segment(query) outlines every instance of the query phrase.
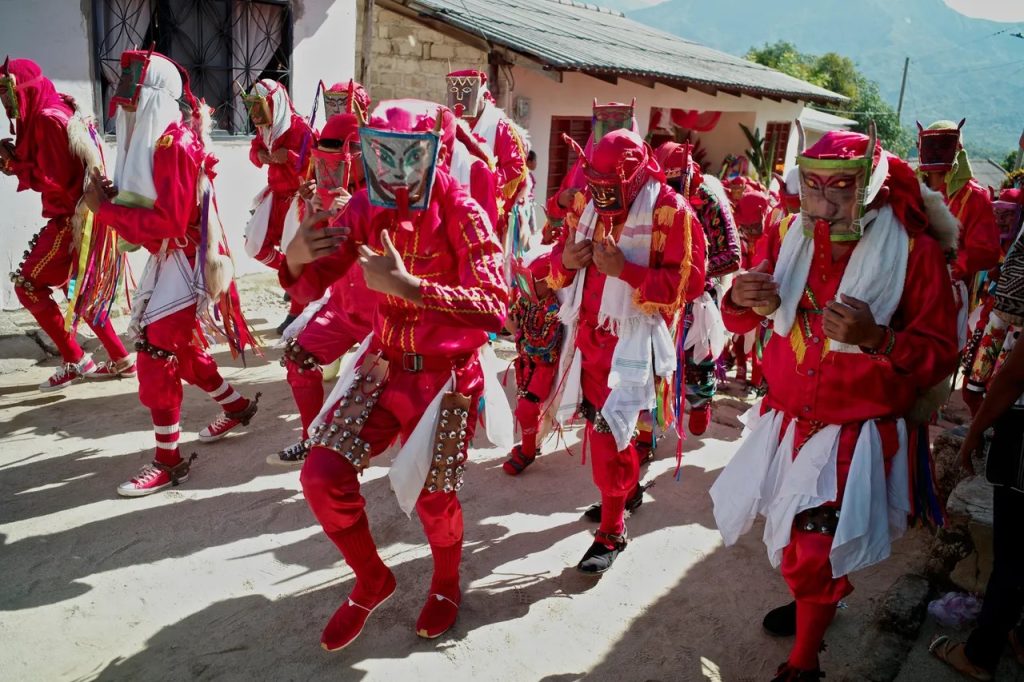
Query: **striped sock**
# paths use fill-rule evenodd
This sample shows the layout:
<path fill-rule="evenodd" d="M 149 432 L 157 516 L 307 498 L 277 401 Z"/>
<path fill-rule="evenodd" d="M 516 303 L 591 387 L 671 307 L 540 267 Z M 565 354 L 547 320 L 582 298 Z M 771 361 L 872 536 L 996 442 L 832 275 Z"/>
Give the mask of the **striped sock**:
<path fill-rule="evenodd" d="M 152 410 L 152 416 L 156 447 L 155 459 L 162 464 L 173 466 L 181 462 L 181 458 L 178 445 L 180 435 L 179 416 L 179 410 Z"/>
<path fill-rule="evenodd" d="M 249 401 L 240 394 L 225 380 L 220 387 L 213 391 L 208 392 L 212 399 L 221 405 L 225 412 L 237 412 L 245 409 L 249 405 Z"/>

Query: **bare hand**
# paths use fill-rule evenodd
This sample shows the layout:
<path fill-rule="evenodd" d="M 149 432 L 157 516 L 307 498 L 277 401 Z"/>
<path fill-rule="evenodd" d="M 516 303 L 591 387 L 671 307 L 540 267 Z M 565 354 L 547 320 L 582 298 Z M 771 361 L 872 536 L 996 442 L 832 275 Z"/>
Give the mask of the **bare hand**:
<path fill-rule="evenodd" d="M 83 193 L 82 198 L 89 210 L 94 213 L 98 212 L 103 203 L 107 202 L 117 195 L 117 190 L 109 179 L 103 176 L 98 169 L 94 168 L 90 171 L 87 185 Z"/>
<path fill-rule="evenodd" d="M 5 138 L 0 141 L 0 171 L 8 175 L 13 175 L 13 171 L 12 164 L 16 159 L 14 148 L 14 141 L 10 138 Z"/>
<path fill-rule="evenodd" d="M 331 217 L 330 212 L 322 211 L 307 216 L 300 225 L 296 234 L 289 244 L 285 254 L 287 263 L 292 274 L 296 276 L 301 272 L 301 267 L 306 264 L 332 253 L 348 238 L 349 228 L 345 227 L 319 227 Z"/>
<path fill-rule="evenodd" d="M 574 228 L 567 237 L 562 256 L 562 263 L 567 269 L 576 270 L 587 267 L 592 261 L 594 250 L 592 240 L 584 240 L 580 242 L 575 242 L 576 232 Z"/>
<path fill-rule="evenodd" d="M 283 164 L 287 162 L 289 153 L 287 149 L 281 148 L 269 154 L 269 162 L 276 164 Z"/>
<path fill-rule="evenodd" d="M 261 148 L 257 152 L 257 159 L 263 164 L 267 164 L 271 163 L 271 157 L 269 153 L 266 149 Z"/>
<path fill-rule="evenodd" d="M 329 210 L 336 213 L 345 208 L 353 196 L 348 192 L 342 189 L 339 189 L 334 193 L 335 195 L 330 207 Z"/>
<path fill-rule="evenodd" d="M 578 189 L 569 187 L 558 195 L 557 203 L 561 208 L 566 209 L 572 206 L 576 196 L 579 192 Z"/>
<path fill-rule="evenodd" d="M 623 253 L 614 240 L 610 237 L 603 242 L 593 245 L 592 256 L 594 264 L 601 273 L 611 277 L 618 277 L 622 273 L 626 261 Z"/>
<path fill-rule="evenodd" d="M 421 300 L 419 279 L 409 274 L 400 254 L 393 244 L 388 231 L 384 230 L 381 234 L 381 241 L 384 253 L 379 255 L 366 245 L 360 246 L 359 262 L 363 269 L 366 284 L 371 290 L 405 299 L 418 304 Z"/>
<path fill-rule="evenodd" d="M 973 464 L 973 456 L 977 453 L 981 453 L 983 442 L 983 435 L 971 429 L 963 441 L 959 453 L 960 462 L 966 473 L 971 476 L 975 475 L 975 470 Z"/>
<path fill-rule="evenodd" d="M 314 200 L 317 186 L 315 179 L 311 179 L 299 184 L 298 192 L 300 198 L 308 202 L 312 202 Z"/>
<path fill-rule="evenodd" d="M 876 349 L 885 337 L 885 330 L 877 324 L 867 303 L 844 294 L 841 296 L 842 302 L 833 301 L 828 304 L 823 314 L 823 324 L 825 333 L 828 338 L 842 343 Z"/>
<path fill-rule="evenodd" d="M 729 295 L 734 305 L 745 308 L 756 308 L 775 309 L 782 303 L 778 293 L 778 284 L 773 278 L 769 271 L 771 266 L 766 260 L 752 270 L 740 273 L 735 276 Z"/>

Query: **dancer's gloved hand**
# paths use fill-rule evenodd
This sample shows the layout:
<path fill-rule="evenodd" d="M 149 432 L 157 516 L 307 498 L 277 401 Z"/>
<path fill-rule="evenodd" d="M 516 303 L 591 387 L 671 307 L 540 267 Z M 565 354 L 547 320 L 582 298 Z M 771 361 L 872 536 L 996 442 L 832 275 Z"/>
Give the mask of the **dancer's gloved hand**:
<path fill-rule="evenodd" d="M 331 211 L 320 211 L 309 215 L 301 223 L 295 236 L 288 245 L 285 255 L 290 274 L 294 277 L 299 277 L 305 264 L 332 253 L 348 238 L 349 228 L 345 227 L 323 227 L 332 216 Z"/>
<path fill-rule="evenodd" d="M 13 169 L 12 165 L 16 158 L 14 148 L 14 141 L 10 138 L 5 138 L 0 141 L 0 171 L 8 175 L 13 175 Z"/>
<path fill-rule="evenodd" d="M 365 244 L 359 247 L 359 262 L 363 269 L 366 285 L 372 290 L 404 299 L 418 305 L 422 303 L 422 297 L 420 289 L 420 279 L 410 274 L 406 268 L 400 254 L 392 242 L 388 231 L 384 230 L 380 235 L 384 254 L 378 254 Z"/>

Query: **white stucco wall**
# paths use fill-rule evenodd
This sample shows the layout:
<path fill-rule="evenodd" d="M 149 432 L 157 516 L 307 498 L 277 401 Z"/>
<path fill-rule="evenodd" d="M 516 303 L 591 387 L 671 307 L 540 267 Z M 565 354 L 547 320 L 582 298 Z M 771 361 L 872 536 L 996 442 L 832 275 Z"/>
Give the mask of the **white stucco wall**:
<path fill-rule="evenodd" d="M 0 45 L 13 57 L 25 57 L 35 60 L 60 91 L 74 96 L 83 107 L 97 112 L 93 78 L 92 19 L 81 10 L 91 8 L 91 3 L 72 0 L 34 0 L 28 2 L 2 1 L 11 8 L 0 27 Z M 317 83 L 321 79 L 329 83 L 348 79 L 354 75 L 356 11 L 355 0 L 298 0 L 294 5 L 292 93 L 297 110 L 305 114 L 310 110 Z M 266 182 L 265 172 L 252 166 L 248 159 L 249 137 L 215 139 L 214 152 L 220 160 L 216 185 L 219 205 L 239 274 L 262 271 L 266 268 L 247 257 L 242 246 L 242 235 L 252 197 Z M 6 273 L 16 269 L 29 239 L 43 224 L 38 195 L 32 192 L 16 193 L 16 179 L 0 175 L 0 235 L 0 305 L 4 310 L 19 306 Z M 145 260 L 145 254 L 135 253 L 131 259 L 138 275 Z M 6 116 L 0 115 L 0 137 L 8 137 Z M 116 142 L 111 139 L 108 159 L 112 159 Z"/>
<path fill-rule="evenodd" d="M 712 169 L 717 171 L 725 153 L 740 153 L 749 146 L 738 124 L 760 127 L 763 132 L 769 121 L 792 121 L 798 117 L 804 104 L 734 96 L 722 93 L 712 96 L 694 90 L 684 91 L 658 84 L 651 88 L 622 79 L 616 85 L 578 73 L 564 73 L 561 83 L 532 68 L 517 65 L 513 70 L 515 88 L 503 98 L 501 103 L 510 113 L 516 96 L 528 97 L 530 101 L 530 114 L 526 123 L 539 161 L 535 175 L 538 184 L 537 195 L 542 201 L 547 195 L 548 151 L 552 116 L 591 116 L 594 97 L 600 102 L 628 102 L 636 96 L 636 114 L 642 134 L 646 134 L 652 107 L 670 107 L 725 112 L 714 130 L 698 135 L 707 150 Z M 795 143 L 790 146 L 786 163 L 792 163 L 795 152 Z"/>

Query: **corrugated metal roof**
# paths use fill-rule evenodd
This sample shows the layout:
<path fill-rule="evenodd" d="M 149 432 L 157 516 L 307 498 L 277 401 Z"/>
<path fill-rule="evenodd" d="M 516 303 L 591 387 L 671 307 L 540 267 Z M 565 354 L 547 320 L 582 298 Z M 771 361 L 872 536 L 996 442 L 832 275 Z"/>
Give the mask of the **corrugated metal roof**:
<path fill-rule="evenodd" d="M 804 108 L 799 117 L 799 119 L 805 128 L 821 132 L 827 132 L 832 130 L 845 129 L 849 129 L 853 126 L 857 125 L 858 121 L 817 110 L 808 108 Z"/>
<path fill-rule="evenodd" d="M 617 12 L 570 0 L 511 0 L 504 2 L 489 0 L 390 0 L 424 17 L 436 20 L 536 60 L 555 70 L 587 72 L 600 75 L 655 79 L 673 85 L 795 100 L 835 103 L 846 100 L 843 96 L 774 70 L 638 23 Z"/>

